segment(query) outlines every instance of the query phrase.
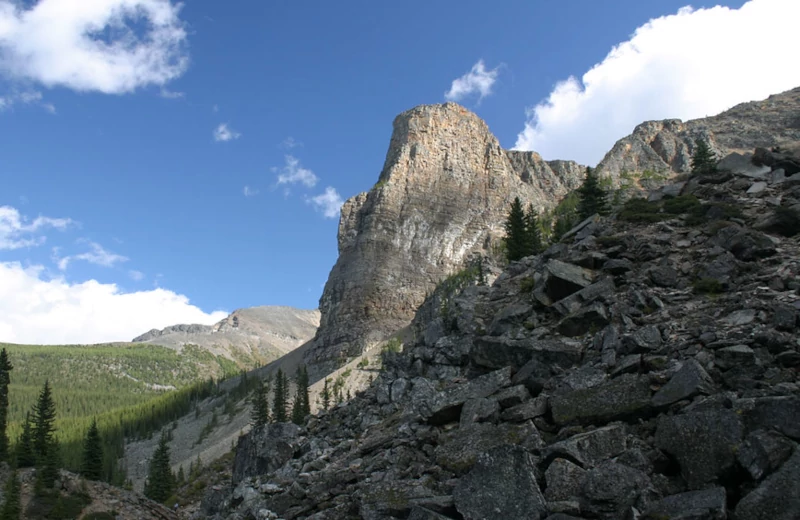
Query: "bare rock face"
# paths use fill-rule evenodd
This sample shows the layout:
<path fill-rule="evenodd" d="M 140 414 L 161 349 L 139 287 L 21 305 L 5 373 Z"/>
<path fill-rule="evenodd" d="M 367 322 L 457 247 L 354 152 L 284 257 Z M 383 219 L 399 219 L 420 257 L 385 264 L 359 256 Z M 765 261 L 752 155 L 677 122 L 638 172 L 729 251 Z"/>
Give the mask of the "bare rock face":
<path fill-rule="evenodd" d="M 260 306 L 248 308 L 238 309 L 219 322 L 213 325 L 186 324 L 174 325 L 161 330 L 154 329 L 133 339 L 134 343 L 149 343 L 179 350 L 188 345 L 195 345 L 216 355 L 221 355 L 245 366 L 270 362 L 297 348 L 312 338 L 319 323 L 319 310 L 305 310 L 281 306 Z"/>
<path fill-rule="evenodd" d="M 503 235 L 502 226 L 509 204 L 516 196 L 540 209 L 549 208 L 568 192 L 580 184 L 585 169 L 572 161 L 544 162 L 537 153 L 504 151 L 484 122 L 474 114 L 454 103 L 420 106 L 397 116 L 385 163 L 377 184 L 369 191 L 349 199 L 342 208 L 338 236 L 339 258 L 330 275 L 320 301 L 321 321 L 314 345 L 305 355 L 313 377 L 326 373 L 345 360 L 359 355 L 367 348 L 408 324 L 428 291 L 448 275 L 462 268 L 472 252 L 490 252 L 493 237 Z"/>
<path fill-rule="evenodd" d="M 677 119 L 644 122 L 636 127 L 632 134 L 618 141 L 597 167 L 599 171 L 617 181 L 623 172 L 631 173 L 648 171 L 658 174 L 667 174 L 687 172 L 691 170 L 691 158 L 697 138 L 707 140 L 719 159 L 732 152 L 750 151 L 755 147 L 771 147 L 800 140 L 800 119 L 797 115 L 800 108 L 800 87 L 789 91 L 771 96 L 764 100 L 740 104 L 716 116 L 683 122 Z"/>

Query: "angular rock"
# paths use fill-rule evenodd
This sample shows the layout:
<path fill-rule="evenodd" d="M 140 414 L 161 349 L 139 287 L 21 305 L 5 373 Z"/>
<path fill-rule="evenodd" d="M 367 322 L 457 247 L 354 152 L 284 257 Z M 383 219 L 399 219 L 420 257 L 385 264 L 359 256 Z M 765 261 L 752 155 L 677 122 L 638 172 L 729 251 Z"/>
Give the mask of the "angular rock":
<path fill-rule="evenodd" d="M 396 402 L 400 400 L 405 395 L 408 390 L 410 385 L 408 380 L 404 378 L 399 378 L 392 382 L 390 389 L 390 398 L 392 402 Z"/>
<path fill-rule="evenodd" d="M 528 390 L 532 396 L 537 396 L 542 390 L 547 381 L 550 379 L 551 375 L 548 365 L 535 358 L 528 362 L 512 377 L 512 384 L 523 384 Z"/>
<path fill-rule="evenodd" d="M 295 443 L 302 431 L 300 427 L 292 423 L 274 423 L 253 430 L 240 438 L 237 447 L 233 466 L 232 479 L 234 486 L 247 477 L 259 475 L 277 470 L 293 457 L 295 450 Z"/>
<path fill-rule="evenodd" d="M 547 511 L 547 505 L 537 484 L 535 460 L 522 448 L 514 446 L 500 446 L 480 456 L 474 468 L 465 476 L 460 479 L 453 493 L 456 508 L 465 520 L 480 520 L 494 518 L 502 518 L 506 520 L 538 520 L 544 517 Z"/>
<path fill-rule="evenodd" d="M 440 514 L 423 507 L 419 506 L 412 506 L 410 516 L 409 514 L 408 520 L 452 520 L 451 518 Z"/>
<path fill-rule="evenodd" d="M 423 414 L 431 424 L 444 424 L 458 420 L 463 406 L 466 401 L 471 399 L 488 397 L 501 389 L 511 385 L 511 368 L 507 367 L 476 378 L 464 384 L 457 385 L 438 394 L 427 403 L 427 409 Z"/>
<path fill-rule="evenodd" d="M 637 505 L 647 504 L 652 498 L 652 485 L 648 476 L 642 471 L 610 461 L 606 461 L 597 467 L 589 470 L 586 476 L 581 503 L 581 510 L 596 516 L 602 516 L 609 515 L 613 518 L 619 518 L 624 512 Z"/>
<path fill-rule="evenodd" d="M 726 493 L 725 488 L 717 487 L 696 491 L 692 491 L 668 496 L 652 505 L 646 512 L 642 520 L 672 519 L 677 520 L 724 520 L 728 519 L 727 512 Z"/>
<path fill-rule="evenodd" d="M 746 325 L 751 323 L 755 320 L 756 312 L 754 309 L 744 309 L 735 311 L 725 317 L 723 321 L 727 324 L 731 326 L 739 326 Z"/>
<path fill-rule="evenodd" d="M 784 436 L 775 432 L 762 430 L 757 430 L 748 435 L 741 448 L 737 453 L 737 458 L 740 464 L 749 472 L 753 479 L 757 480 L 779 468 L 782 463 L 791 455 L 794 449 L 794 444 Z"/>
<path fill-rule="evenodd" d="M 668 266 L 657 266 L 650 269 L 647 273 L 651 281 L 658 287 L 675 287 L 678 282 L 678 272 L 674 269 Z"/>
<path fill-rule="evenodd" d="M 603 270 L 613 275 L 621 275 L 632 270 L 634 268 L 634 264 L 630 260 L 623 258 L 618 259 L 612 259 L 605 263 L 603 267 Z"/>
<path fill-rule="evenodd" d="M 655 441 L 657 447 L 673 456 L 679 463 L 682 475 L 691 489 L 698 489 L 727 475 L 734 469 L 736 461 L 736 453 L 742 441 L 744 430 L 741 420 L 736 413 L 728 409 L 712 409 L 673 416 L 662 416 L 658 419 Z"/>
<path fill-rule="evenodd" d="M 514 422 L 521 422 L 545 415 L 548 409 L 548 399 L 542 395 L 521 404 L 502 411 L 501 418 L 503 421 Z"/>
<path fill-rule="evenodd" d="M 735 406 L 738 412 L 742 413 L 745 423 L 750 431 L 758 429 L 773 429 L 794 440 L 800 442 L 800 422 L 798 418 L 800 414 L 800 396 L 781 396 L 779 397 L 767 397 L 755 399 L 743 399 L 736 402 Z"/>
<path fill-rule="evenodd" d="M 558 332 L 564 336 L 571 337 L 581 336 L 594 329 L 598 330 L 603 328 L 610 323 L 608 313 L 604 305 L 600 303 L 595 303 L 590 306 L 580 310 L 562 320 L 558 326 Z"/>
<path fill-rule="evenodd" d="M 583 350 L 583 344 L 556 340 L 537 340 L 529 338 L 518 340 L 514 340 L 503 337 L 493 337 L 486 336 L 475 339 L 470 355 L 471 360 L 477 365 L 489 368 L 497 368 L 510 366 L 522 367 L 531 360 L 535 359 L 546 364 L 553 364 L 564 367 L 569 367 L 580 361 Z"/>
<path fill-rule="evenodd" d="M 755 360 L 755 353 L 751 348 L 746 345 L 735 345 L 723 348 L 716 351 L 715 356 L 715 362 L 717 366 L 724 370 L 730 369 L 734 367 L 753 364 Z"/>
<path fill-rule="evenodd" d="M 754 230 L 744 229 L 733 225 L 725 227 L 720 230 L 709 240 L 709 244 L 718 246 L 734 254 L 737 259 L 745 261 L 752 261 L 772 256 L 776 253 L 775 245 L 771 239 L 762 233 Z"/>
<path fill-rule="evenodd" d="M 767 188 L 767 182 L 761 181 L 755 183 L 745 192 L 750 195 L 757 195 L 763 193 Z"/>
<path fill-rule="evenodd" d="M 474 465 L 479 455 L 495 447 L 507 444 L 521 446 L 531 450 L 541 448 L 542 442 L 539 432 L 531 422 L 519 424 L 512 424 L 504 423 L 496 426 L 489 423 L 477 423 L 468 428 L 460 428 L 441 439 L 434 453 L 434 458 L 438 464 L 444 468 L 457 474 L 464 474 Z"/>
<path fill-rule="evenodd" d="M 499 403 L 500 407 L 505 408 L 516 406 L 530 399 L 530 394 L 525 386 L 520 384 L 503 390 L 494 395 L 493 398 Z"/>
<path fill-rule="evenodd" d="M 690 399 L 698 395 L 703 394 L 708 395 L 714 391 L 714 385 L 712 379 L 697 361 L 690 359 L 683 363 L 683 367 L 674 374 L 667 384 L 662 387 L 652 398 L 652 404 L 656 407 L 663 407 L 685 399 Z"/>
<path fill-rule="evenodd" d="M 615 286 L 612 278 L 607 277 L 565 298 L 554 303 L 553 308 L 563 316 L 566 316 L 579 311 L 583 307 L 592 303 L 596 300 L 606 298 L 613 293 Z"/>
<path fill-rule="evenodd" d="M 796 450 L 790 459 L 781 466 L 780 470 L 768 477 L 754 490 L 745 496 L 736 506 L 733 518 L 737 520 L 797 520 L 800 516 L 800 493 L 798 493 L 798 482 L 800 482 L 800 450 Z"/>
<path fill-rule="evenodd" d="M 499 417 L 500 407 L 497 400 L 493 399 L 480 398 L 472 399 L 466 401 L 462 409 L 460 419 L 460 423 L 461 429 L 477 422 L 494 421 Z"/>
<path fill-rule="evenodd" d="M 659 329 L 654 325 L 649 325 L 636 330 L 633 334 L 623 337 L 623 346 L 622 353 L 639 354 L 646 353 L 650 353 L 661 347 L 662 343 L 662 338 Z"/>
<path fill-rule="evenodd" d="M 731 173 L 757 179 L 765 178 L 766 174 L 772 170 L 769 166 L 759 166 L 753 163 L 753 153 L 741 154 L 734 152 L 724 157 L 717 165 L 718 170 L 730 171 Z"/>
<path fill-rule="evenodd" d="M 489 335 L 499 336 L 519 327 L 530 314 L 532 309 L 531 305 L 516 303 L 507 306 L 500 311 L 495 317 L 489 328 Z"/>
<path fill-rule="evenodd" d="M 592 284 L 594 280 L 595 275 L 593 271 L 571 264 L 560 261 L 552 258 L 545 266 L 543 270 L 544 280 L 544 289 L 545 293 L 550 300 L 554 302 L 567 297 L 583 288 Z"/>
<path fill-rule="evenodd" d="M 583 485 L 586 472 L 583 468 L 567 460 L 560 458 L 556 458 L 548 467 L 545 473 L 545 481 L 547 486 L 545 492 L 545 498 L 549 501 L 559 501 L 572 499 L 580 495 L 580 492 Z"/>
<path fill-rule="evenodd" d="M 784 304 L 777 304 L 773 306 L 773 315 L 772 322 L 776 329 L 786 331 L 792 331 L 796 328 L 797 322 L 797 311 L 792 306 Z"/>
<path fill-rule="evenodd" d="M 633 417 L 645 414 L 650 408 L 651 396 L 648 379 L 626 374 L 601 385 L 587 389 L 574 391 L 566 395 L 551 398 L 551 407 L 554 421 L 558 424 L 580 423 L 585 424 L 595 421 L 608 421 Z"/>
<path fill-rule="evenodd" d="M 602 462 L 618 456 L 627 450 L 627 437 L 625 425 L 619 424 L 613 424 L 584 433 L 578 434 L 549 446 L 543 452 L 543 458 L 548 459 L 555 457 L 563 457 L 577 462 L 586 467 L 592 467 Z"/>

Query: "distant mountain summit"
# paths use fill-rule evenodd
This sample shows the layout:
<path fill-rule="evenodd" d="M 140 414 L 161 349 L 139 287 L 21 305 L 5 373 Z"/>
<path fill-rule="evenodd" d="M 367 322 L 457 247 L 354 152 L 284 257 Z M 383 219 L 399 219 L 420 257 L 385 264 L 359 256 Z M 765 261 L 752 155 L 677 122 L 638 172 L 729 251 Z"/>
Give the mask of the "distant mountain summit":
<path fill-rule="evenodd" d="M 181 324 L 170 326 L 160 330 L 154 329 L 133 339 L 133 343 L 146 343 L 159 345 L 179 350 L 186 345 L 196 345 L 215 355 L 221 355 L 243 366 L 252 366 L 270 362 L 297 348 L 313 337 L 319 324 L 320 314 L 319 310 L 305 310 L 282 306 L 260 306 L 236 310 L 224 319 L 213 325 Z"/>

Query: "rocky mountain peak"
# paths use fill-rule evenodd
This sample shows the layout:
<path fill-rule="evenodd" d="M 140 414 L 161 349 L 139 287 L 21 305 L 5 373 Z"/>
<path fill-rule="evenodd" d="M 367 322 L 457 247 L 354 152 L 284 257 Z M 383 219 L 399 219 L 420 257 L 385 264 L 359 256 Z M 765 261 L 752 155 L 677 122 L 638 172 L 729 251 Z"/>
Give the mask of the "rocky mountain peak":
<path fill-rule="evenodd" d="M 314 377 L 327 372 L 407 325 L 426 293 L 445 277 L 462 268 L 472 253 L 489 255 L 496 238 L 501 235 L 506 209 L 515 196 L 541 209 L 548 208 L 580 183 L 584 168 L 570 161 L 545 162 L 535 153 L 505 151 L 480 117 L 455 103 L 418 106 L 396 117 L 384 166 L 375 187 L 348 200 L 342 208 L 338 239 L 339 258 L 331 273 L 320 302 L 321 324 L 313 346 L 305 355 Z"/>

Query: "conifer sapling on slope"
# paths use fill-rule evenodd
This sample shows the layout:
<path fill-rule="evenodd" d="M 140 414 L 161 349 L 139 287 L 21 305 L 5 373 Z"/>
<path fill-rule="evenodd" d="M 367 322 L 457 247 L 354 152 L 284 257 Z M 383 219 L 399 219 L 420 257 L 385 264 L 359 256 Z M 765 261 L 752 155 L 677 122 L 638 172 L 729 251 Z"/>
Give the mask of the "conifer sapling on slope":
<path fill-rule="evenodd" d="M 305 418 L 310 412 L 310 407 L 308 391 L 308 376 L 304 365 L 300 365 L 297 369 L 295 377 L 296 389 L 296 393 L 292 407 L 292 422 L 299 425 L 303 424 Z"/>
<path fill-rule="evenodd" d="M 58 477 L 60 462 L 60 447 L 55 435 L 55 420 L 56 412 L 49 381 L 46 380 L 43 388 L 33 408 L 33 418 L 32 439 L 33 451 L 36 458 L 37 472 L 37 488 L 51 488 Z"/>
<path fill-rule="evenodd" d="M 90 480 L 101 480 L 103 472 L 103 462 L 104 456 L 103 451 L 102 440 L 99 433 L 96 420 L 93 420 L 88 431 L 84 441 L 81 471 L 81 475 Z"/>
<path fill-rule="evenodd" d="M 175 479 L 171 471 L 170 464 L 170 455 L 167 435 L 162 433 L 157 447 L 150 462 L 149 470 L 147 479 L 145 483 L 144 492 L 145 496 L 156 502 L 162 503 L 170 497 L 175 489 Z"/>
<path fill-rule="evenodd" d="M 267 388 L 262 381 L 257 381 L 251 398 L 252 407 L 251 414 L 251 424 L 254 428 L 267 424 L 270 419 Z"/>
<path fill-rule="evenodd" d="M 9 441 L 7 431 L 8 420 L 9 398 L 10 371 L 14 368 L 10 361 L 6 350 L 4 347 L 0 352 L 0 462 L 9 462 Z"/>
<path fill-rule="evenodd" d="M 695 148 L 691 162 L 692 174 L 703 174 L 714 173 L 716 170 L 716 158 L 714 153 L 704 139 L 697 139 L 695 142 Z"/>
<path fill-rule="evenodd" d="M 288 390 L 287 379 L 281 368 L 276 372 L 275 388 L 273 398 L 273 421 L 277 423 L 287 422 L 288 418 L 287 413 L 287 396 Z"/>
<path fill-rule="evenodd" d="M 586 175 L 582 185 L 577 189 L 580 199 L 577 210 L 581 222 L 595 214 L 604 215 L 608 214 L 608 207 L 607 194 L 600 184 L 599 178 L 595 171 L 591 168 L 587 166 Z"/>
<path fill-rule="evenodd" d="M 525 242 L 526 252 L 526 256 L 537 254 L 541 253 L 544 248 L 543 245 L 542 233 L 540 228 L 538 214 L 535 210 L 533 204 L 529 204 L 528 209 L 525 215 L 525 222 L 526 238 Z"/>
<path fill-rule="evenodd" d="M 516 261 L 526 256 L 527 251 L 526 242 L 526 221 L 522 203 L 519 197 L 515 197 L 505 223 L 507 259 L 510 261 Z"/>
<path fill-rule="evenodd" d="M 324 381 L 323 388 L 321 394 L 321 402 L 323 410 L 328 410 L 330 406 L 331 398 L 331 394 L 329 386 L 329 380 L 326 378 Z"/>
<path fill-rule="evenodd" d="M 17 443 L 16 456 L 17 467 L 22 468 L 35 466 L 36 462 L 36 457 L 33 448 L 33 440 L 32 423 L 30 415 L 30 412 L 27 412 L 23 428 Z"/>
<path fill-rule="evenodd" d="M 21 513 L 21 485 L 18 479 L 16 470 L 14 470 L 9 477 L 4 491 L 5 499 L 2 508 L 0 508 L 0 520 L 19 520 Z"/>

